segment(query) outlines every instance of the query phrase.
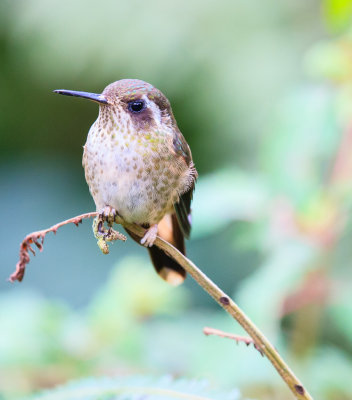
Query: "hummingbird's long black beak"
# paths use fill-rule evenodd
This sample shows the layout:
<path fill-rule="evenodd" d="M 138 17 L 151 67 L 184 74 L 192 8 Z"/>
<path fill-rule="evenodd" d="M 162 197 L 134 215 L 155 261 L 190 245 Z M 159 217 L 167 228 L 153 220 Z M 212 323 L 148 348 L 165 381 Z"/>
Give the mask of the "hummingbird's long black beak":
<path fill-rule="evenodd" d="M 54 90 L 54 93 L 62 94 L 63 95 L 79 97 L 84 98 L 100 103 L 104 104 L 108 104 L 108 102 L 106 98 L 102 94 L 98 94 L 80 91 L 76 91 L 70 90 L 61 89 L 59 90 Z"/>

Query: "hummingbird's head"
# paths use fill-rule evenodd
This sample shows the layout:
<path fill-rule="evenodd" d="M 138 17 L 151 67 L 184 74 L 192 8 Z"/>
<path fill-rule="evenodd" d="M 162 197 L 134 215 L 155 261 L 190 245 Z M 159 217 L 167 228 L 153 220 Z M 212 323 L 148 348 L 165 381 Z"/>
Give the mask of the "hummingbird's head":
<path fill-rule="evenodd" d="M 140 80 L 134 79 L 124 79 L 112 83 L 106 87 L 101 94 L 67 90 L 54 90 L 55 93 L 72 96 L 85 98 L 100 104 L 100 116 L 104 118 L 108 116 L 132 123 L 135 130 L 144 130 L 150 128 L 159 128 L 166 125 L 171 128 L 176 127 L 176 122 L 171 109 L 170 103 L 163 93 L 150 84 Z"/>

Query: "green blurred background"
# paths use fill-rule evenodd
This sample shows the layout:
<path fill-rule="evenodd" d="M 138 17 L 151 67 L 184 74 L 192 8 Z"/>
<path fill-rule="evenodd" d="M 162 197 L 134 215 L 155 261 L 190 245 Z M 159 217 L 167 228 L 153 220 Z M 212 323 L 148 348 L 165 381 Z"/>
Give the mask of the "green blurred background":
<path fill-rule="evenodd" d="M 0 5 L 0 153 L 1 212 L 0 331 L 0 399 L 10 399 L 84 376 L 166 375 L 207 380 L 214 387 L 228 389 L 239 388 L 244 397 L 255 399 L 291 399 L 289 392 L 269 363 L 254 350 L 220 338 L 202 336 L 204 325 L 243 335 L 241 329 L 189 278 L 184 286 L 172 289 L 155 275 L 146 252 L 131 241 L 113 245 L 109 256 L 103 256 L 96 245 L 89 220 L 78 228 L 68 225 L 46 239 L 44 252 L 31 260 L 23 283 L 12 285 L 5 281 L 17 262 L 19 243 L 27 233 L 94 209 L 81 166 L 82 145 L 98 111 L 96 104 L 52 94 L 52 90 L 61 88 L 99 92 L 109 83 L 122 78 L 144 79 L 162 90 L 170 99 L 178 124 L 190 145 L 200 176 L 193 201 L 194 227 L 187 255 L 240 305 L 272 341 L 316 399 L 338 400 L 351 399 L 352 353 L 352 217 L 352 2 L 343 0 L 309 1 L 165 1 L 1 0 Z"/>

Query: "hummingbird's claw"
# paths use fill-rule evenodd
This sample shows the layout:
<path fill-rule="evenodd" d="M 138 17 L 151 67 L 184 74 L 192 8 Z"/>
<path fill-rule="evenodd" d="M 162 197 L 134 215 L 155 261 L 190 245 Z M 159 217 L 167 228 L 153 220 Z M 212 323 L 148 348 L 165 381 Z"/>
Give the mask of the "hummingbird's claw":
<path fill-rule="evenodd" d="M 158 225 L 156 224 L 154 225 L 152 225 L 145 233 L 143 237 L 140 242 L 140 243 L 146 247 L 152 247 L 154 244 L 155 240 L 157 236 L 158 230 Z"/>
<path fill-rule="evenodd" d="M 117 214 L 116 210 L 110 206 L 105 206 L 102 211 L 100 215 L 110 224 L 110 223 L 112 224 L 115 220 L 115 218 Z"/>

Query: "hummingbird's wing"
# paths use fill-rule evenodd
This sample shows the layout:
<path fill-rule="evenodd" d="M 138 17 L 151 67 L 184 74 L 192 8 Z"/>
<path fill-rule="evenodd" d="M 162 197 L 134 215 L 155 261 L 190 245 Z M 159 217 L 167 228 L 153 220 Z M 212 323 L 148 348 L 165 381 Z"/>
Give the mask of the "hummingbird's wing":
<path fill-rule="evenodd" d="M 178 202 L 174 204 L 174 208 L 180 228 L 184 236 L 187 238 L 189 237 L 191 229 L 191 203 L 193 195 L 194 187 L 194 182 L 192 187 L 186 192 L 181 196 Z"/>
<path fill-rule="evenodd" d="M 185 237 L 188 238 L 190 234 L 191 228 L 191 202 L 192 200 L 195 182 L 197 175 L 192 159 L 190 148 L 188 144 L 180 131 L 176 130 L 173 140 L 173 144 L 175 153 L 179 155 L 184 161 L 192 172 L 191 176 L 193 180 L 187 191 L 180 196 L 179 201 L 174 204 L 175 212 L 182 232 Z"/>

